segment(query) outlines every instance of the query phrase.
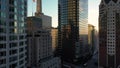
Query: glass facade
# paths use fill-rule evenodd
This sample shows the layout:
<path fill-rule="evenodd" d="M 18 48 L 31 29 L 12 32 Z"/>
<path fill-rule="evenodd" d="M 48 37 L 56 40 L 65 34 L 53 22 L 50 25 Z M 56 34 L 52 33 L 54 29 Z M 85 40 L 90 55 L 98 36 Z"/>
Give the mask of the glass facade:
<path fill-rule="evenodd" d="M 80 42 L 80 46 L 81 50 L 80 48 L 81 55 L 84 55 L 86 51 L 90 51 L 88 49 L 88 0 L 79 0 L 79 8 L 80 6 L 79 11 L 79 36 Z"/>
<path fill-rule="evenodd" d="M 88 27 L 88 24 L 87 26 L 88 22 L 88 1 L 86 0 L 80 0 L 79 4 L 80 2 L 79 6 L 80 8 L 79 12 L 80 16 L 79 14 L 79 22 L 80 20 L 79 25 L 80 34 L 83 35 L 81 34 L 86 35 L 88 34 L 88 29 L 87 31 Z"/>
<path fill-rule="evenodd" d="M 66 61 L 75 62 L 77 62 L 80 57 L 81 57 L 81 54 L 82 50 L 80 49 L 83 49 L 82 46 L 87 45 L 88 41 L 87 43 L 88 27 L 88 1 L 86 0 L 59 0 L 58 4 L 59 12 L 58 23 L 59 21 L 58 25 L 59 23 L 58 30 L 58 45 L 57 54 L 59 57 L 60 55 L 62 59 Z"/>
<path fill-rule="evenodd" d="M 25 21 L 27 14 L 26 16 L 27 10 L 27 0 L 0 0 L 0 68 L 26 68 L 25 63 L 26 65 L 25 57 L 26 59 L 26 40 L 25 38 L 26 34 L 25 29 L 26 31 L 25 25 Z M 25 62 L 21 63 L 19 62 L 23 61 Z M 21 40 L 21 36 L 23 37 Z M 24 55 L 21 57 L 19 56 Z M 21 49 L 22 47 L 22 51 Z"/>

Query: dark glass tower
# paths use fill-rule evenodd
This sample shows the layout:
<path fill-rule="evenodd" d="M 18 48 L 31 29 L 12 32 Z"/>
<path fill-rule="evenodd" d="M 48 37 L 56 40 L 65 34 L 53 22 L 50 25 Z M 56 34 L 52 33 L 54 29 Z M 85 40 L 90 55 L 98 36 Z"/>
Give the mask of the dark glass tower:
<path fill-rule="evenodd" d="M 62 60 L 69 62 L 73 62 L 71 63 L 77 62 L 80 57 L 81 57 L 83 53 L 83 49 L 85 45 L 86 47 L 88 43 L 87 34 L 88 36 L 88 24 L 87 26 L 88 20 L 87 21 L 88 17 L 88 1 L 86 0 L 57 0 L 59 1 L 58 4 L 59 12 L 58 23 L 59 21 L 58 25 L 59 23 L 58 30 L 58 43 L 57 52 L 57 56 L 59 56 L 63 59 Z"/>

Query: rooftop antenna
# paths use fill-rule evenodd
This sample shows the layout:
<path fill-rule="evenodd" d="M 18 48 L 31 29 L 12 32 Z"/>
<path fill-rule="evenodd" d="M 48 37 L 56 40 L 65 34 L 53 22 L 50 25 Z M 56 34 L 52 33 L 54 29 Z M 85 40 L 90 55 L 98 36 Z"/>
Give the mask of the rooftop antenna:
<path fill-rule="evenodd" d="M 32 17 L 34 15 L 33 10 L 33 3 L 37 2 L 35 1 L 37 0 L 32 0 Z"/>
<path fill-rule="evenodd" d="M 35 16 L 41 16 L 42 13 L 43 15 L 42 10 L 42 0 L 37 0 L 36 7 L 36 11 Z"/>

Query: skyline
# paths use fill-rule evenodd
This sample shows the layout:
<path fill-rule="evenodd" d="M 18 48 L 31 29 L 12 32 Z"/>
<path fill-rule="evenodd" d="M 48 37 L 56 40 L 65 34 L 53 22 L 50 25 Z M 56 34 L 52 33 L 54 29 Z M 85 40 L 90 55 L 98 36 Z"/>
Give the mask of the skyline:
<path fill-rule="evenodd" d="M 57 1 L 59 0 L 53 0 L 49 2 L 47 1 L 49 0 L 42 0 L 42 11 L 44 14 L 52 17 L 52 25 L 53 27 L 57 27 L 58 23 L 58 2 Z M 99 8 L 100 0 L 91 0 L 93 1 L 89 0 L 88 10 L 89 8 L 88 13 L 88 23 L 94 25 L 98 31 L 98 22 Z M 28 3 L 28 16 L 32 16 L 33 15 L 34 17 L 34 13 L 36 12 L 36 3 L 31 0 L 29 0 Z"/>
<path fill-rule="evenodd" d="M 120 44 L 119 39 L 120 41 L 120 27 L 119 29 L 120 23 L 120 0 L 0 0 L 0 7 L 1 5 L 0 12 L 0 64 L 0 68 L 120 68 Z"/>

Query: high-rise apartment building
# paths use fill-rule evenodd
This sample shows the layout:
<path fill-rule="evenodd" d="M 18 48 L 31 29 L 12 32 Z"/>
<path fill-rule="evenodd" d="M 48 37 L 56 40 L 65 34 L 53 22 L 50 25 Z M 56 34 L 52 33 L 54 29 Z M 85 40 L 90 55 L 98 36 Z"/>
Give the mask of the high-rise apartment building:
<path fill-rule="evenodd" d="M 87 39 L 88 31 L 88 19 L 87 21 L 88 17 L 88 0 L 58 0 L 58 5 L 59 11 L 58 16 L 59 14 L 58 19 L 58 41 L 57 56 L 60 56 L 61 57 L 63 61 L 69 62 L 71 63 L 78 62 L 78 59 L 84 54 L 83 51 L 84 50 L 83 47 L 88 45 L 88 37 Z"/>
<path fill-rule="evenodd" d="M 25 21 L 27 14 L 27 0 L 0 0 L 0 68 L 26 68 L 26 58 L 25 60 L 26 56 L 26 37 L 25 39 L 26 34 L 25 29 L 26 31 L 25 25 L 26 21 Z"/>
<path fill-rule="evenodd" d="M 101 0 L 101 3 L 99 7 L 99 68 L 120 68 L 120 40 L 119 42 L 120 38 L 120 0 Z"/>

